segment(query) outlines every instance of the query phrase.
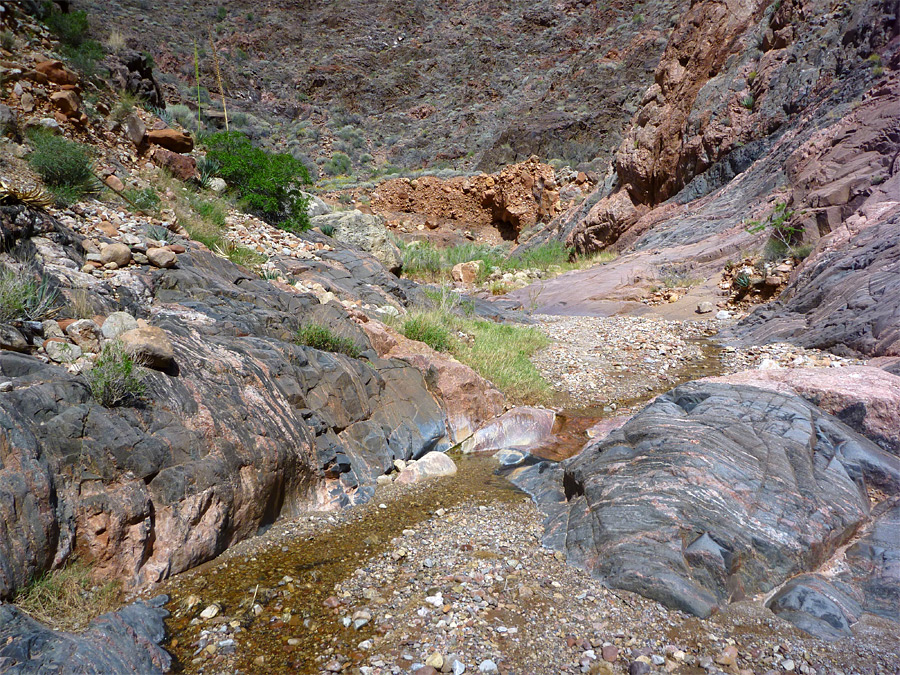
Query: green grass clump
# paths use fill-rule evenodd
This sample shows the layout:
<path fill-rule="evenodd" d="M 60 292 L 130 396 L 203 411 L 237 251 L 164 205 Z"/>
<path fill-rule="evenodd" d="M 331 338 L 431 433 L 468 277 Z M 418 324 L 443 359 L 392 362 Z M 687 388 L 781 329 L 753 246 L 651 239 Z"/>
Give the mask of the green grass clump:
<path fill-rule="evenodd" d="M 141 400 L 147 391 L 143 381 L 144 373 L 139 364 L 125 349 L 122 343 L 117 340 L 106 344 L 94 363 L 87 376 L 93 397 L 101 405 L 108 408 L 116 407 Z"/>
<path fill-rule="evenodd" d="M 301 345 L 324 351 L 344 354 L 353 358 L 358 358 L 361 352 L 360 348 L 350 339 L 338 336 L 329 327 L 316 323 L 304 323 L 298 330 L 296 336 L 296 342 Z"/>
<path fill-rule="evenodd" d="M 41 320 L 49 317 L 57 308 L 58 291 L 51 286 L 49 278 L 42 275 L 39 281 L 34 279 L 31 275 L 20 273 L 4 267 L 0 273 L 0 322 L 23 319 L 30 320 Z"/>
<path fill-rule="evenodd" d="M 29 164 L 42 178 L 49 191 L 54 195 L 58 204 L 67 206 L 87 194 L 98 191 L 99 184 L 94 174 L 92 161 L 86 146 L 60 137 L 47 130 L 41 129 L 33 129 L 28 136 L 34 149 L 28 157 Z"/>
<path fill-rule="evenodd" d="M 434 308 L 413 313 L 398 322 L 397 328 L 408 338 L 422 341 L 438 351 L 447 352 L 491 382 L 515 403 L 528 404 L 546 403 L 551 397 L 553 391 L 530 360 L 533 354 L 548 344 L 546 336 L 535 328 L 470 318 L 466 308 L 455 294 L 448 295 L 433 293 Z"/>
<path fill-rule="evenodd" d="M 543 245 L 514 254 L 506 261 L 506 265 L 516 269 L 547 269 L 553 265 L 564 266 L 573 255 L 575 250 L 558 241 L 550 241 Z"/>
<path fill-rule="evenodd" d="M 429 243 L 424 241 L 411 244 L 399 242 L 402 254 L 404 272 L 409 276 L 424 277 L 436 277 L 444 268 L 443 256 L 439 250 Z"/>
<path fill-rule="evenodd" d="M 302 195 L 297 183 L 311 183 L 309 175 L 303 163 L 287 154 L 273 154 L 252 145 L 249 138 L 240 132 L 225 132 L 210 135 L 205 141 L 208 149 L 207 157 L 220 164 L 218 173 L 238 194 L 247 208 L 268 222 L 288 231 L 300 231 L 308 229 L 310 225 L 307 209 L 308 199 Z"/>
<path fill-rule="evenodd" d="M 85 78 L 89 79 L 101 73 L 99 64 L 106 55 L 106 51 L 100 42 L 93 40 L 85 40 L 76 46 L 64 45 L 61 51 L 67 63 L 81 73 Z"/>
<path fill-rule="evenodd" d="M 410 316 L 402 324 L 402 334 L 409 339 L 423 342 L 436 351 L 445 352 L 450 351 L 452 344 L 450 331 L 447 326 L 426 314 Z"/>

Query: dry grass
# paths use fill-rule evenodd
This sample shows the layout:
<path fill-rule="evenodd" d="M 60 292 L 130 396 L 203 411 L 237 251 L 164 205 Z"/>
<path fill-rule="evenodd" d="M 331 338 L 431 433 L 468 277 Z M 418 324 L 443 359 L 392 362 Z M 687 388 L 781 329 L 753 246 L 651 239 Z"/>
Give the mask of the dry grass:
<path fill-rule="evenodd" d="M 37 620 L 54 629 L 72 631 L 84 628 L 91 620 L 104 613 L 115 610 L 121 605 L 122 593 L 120 586 L 116 581 L 97 586 L 90 580 L 90 569 L 79 561 L 74 561 L 60 569 L 44 574 L 18 593 L 14 601 L 16 606 Z"/>

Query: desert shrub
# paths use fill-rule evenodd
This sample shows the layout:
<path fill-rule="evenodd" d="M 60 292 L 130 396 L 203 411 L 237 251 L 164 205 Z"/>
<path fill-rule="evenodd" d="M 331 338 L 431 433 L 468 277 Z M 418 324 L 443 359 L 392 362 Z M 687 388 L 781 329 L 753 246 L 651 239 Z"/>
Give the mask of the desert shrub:
<path fill-rule="evenodd" d="M 798 260 L 804 260 L 810 255 L 814 248 L 813 244 L 805 244 L 801 245 L 792 247 L 790 252 L 793 257 Z"/>
<path fill-rule="evenodd" d="M 418 242 L 414 244 L 400 245 L 403 261 L 403 270 L 410 275 L 422 276 L 435 275 L 441 272 L 443 268 L 443 258 L 440 251 L 427 242 Z"/>
<path fill-rule="evenodd" d="M 790 223 L 797 211 L 789 209 L 786 202 L 777 202 L 773 211 L 764 221 L 751 220 L 746 225 L 746 230 L 751 233 L 757 233 L 765 230 L 769 231 L 771 245 L 767 244 L 766 255 L 774 255 L 776 251 L 780 252 L 782 257 L 786 257 L 792 246 L 795 238 L 802 232 L 802 227 Z"/>
<path fill-rule="evenodd" d="M 146 214 L 151 214 L 157 211 L 161 203 L 161 199 L 157 192 L 151 186 L 143 189 L 137 189 L 135 188 L 127 189 L 122 193 L 134 211 Z"/>
<path fill-rule="evenodd" d="M 143 379 L 144 374 L 140 366 L 126 350 L 121 342 L 117 340 L 106 344 L 94 363 L 87 376 L 93 397 L 101 405 L 110 408 L 138 401 L 145 395 L 146 389 Z"/>
<path fill-rule="evenodd" d="M 247 208 L 269 222 L 283 229 L 294 231 L 307 230 L 310 226 L 307 210 L 308 199 L 301 194 L 297 183 L 311 183 L 306 167 L 287 153 L 274 154 L 253 146 L 248 137 L 239 132 L 224 132 L 210 135 L 206 140 L 208 150 L 207 157 L 220 164 L 219 174 L 238 194 Z"/>
<path fill-rule="evenodd" d="M 188 106 L 182 104 L 168 105 L 166 110 L 171 114 L 175 121 L 185 129 L 191 129 L 196 127 L 196 117 L 195 115 Z"/>
<path fill-rule="evenodd" d="M 100 73 L 99 63 L 104 57 L 106 53 L 104 48 L 98 41 L 92 40 L 85 40 L 76 45 L 64 45 L 61 51 L 66 61 L 86 78 L 90 79 Z"/>
<path fill-rule="evenodd" d="M 87 147 L 79 143 L 67 140 L 43 129 L 36 129 L 29 133 L 29 139 L 34 149 L 28 157 L 29 164 L 42 178 L 50 192 L 55 196 L 58 203 L 68 205 L 88 193 L 96 192 L 99 188 L 99 184 L 93 172 L 92 163 Z"/>
<path fill-rule="evenodd" d="M 331 158 L 325 162 L 322 168 L 328 174 L 333 176 L 344 175 L 348 175 L 351 170 L 351 161 L 349 156 L 341 152 L 335 152 Z"/>
<path fill-rule="evenodd" d="M 332 237 L 335 231 L 335 226 L 330 224 L 324 224 L 320 229 L 323 235 L 327 236 Z"/>
<path fill-rule="evenodd" d="M 0 47 L 8 51 L 12 52 L 16 46 L 16 41 L 15 36 L 11 31 L 5 30 L 0 33 Z"/>
<path fill-rule="evenodd" d="M 353 358 L 357 358 L 361 350 L 352 340 L 336 335 L 329 327 L 316 323 L 304 323 L 299 328 L 296 335 L 296 343 L 323 351 L 345 354 Z"/>
<path fill-rule="evenodd" d="M 537 247 L 513 254 L 506 262 L 517 269 L 546 269 L 553 265 L 562 265 L 568 262 L 574 252 L 572 248 L 566 247 L 562 241 L 550 241 Z"/>
<path fill-rule="evenodd" d="M 444 325 L 424 314 L 416 316 L 411 316 L 404 321 L 402 327 L 402 334 L 409 339 L 423 342 L 436 351 L 445 352 L 450 350 L 452 343 L 450 330 Z"/>
<path fill-rule="evenodd" d="M 28 273 L 24 274 L 4 267 L 0 272 L 0 321 L 7 321 L 19 319 L 36 320 L 41 320 L 51 315 L 57 307 L 58 291 L 52 286 L 49 278 L 42 275 L 38 281 Z"/>

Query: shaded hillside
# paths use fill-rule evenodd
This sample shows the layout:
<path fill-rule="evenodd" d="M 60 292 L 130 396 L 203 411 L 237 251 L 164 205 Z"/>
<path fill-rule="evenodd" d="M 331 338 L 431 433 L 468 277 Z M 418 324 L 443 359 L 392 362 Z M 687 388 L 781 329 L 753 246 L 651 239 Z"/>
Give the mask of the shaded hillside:
<path fill-rule="evenodd" d="M 200 42 L 203 86 L 216 91 L 214 68 L 206 27 L 213 29 L 232 112 L 252 113 L 231 120 L 320 164 L 336 150 L 352 157 L 355 171 L 367 176 L 369 166 L 387 163 L 403 167 L 444 166 L 490 169 L 537 154 L 545 159 L 558 158 L 573 164 L 591 162 L 602 167 L 620 142 L 622 126 L 636 109 L 674 24 L 688 3 L 677 0 L 650 3 L 548 2 L 457 0 L 443 3 L 399 2 L 230 2 L 221 9 L 214 3 L 155 2 L 152 17 L 138 0 L 111 3 L 77 0 L 72 6 L 88 9 L 97 35 L 104 37 L 115 29 L 135 48 L 153 54 L 170 102 L 195 102 L 192 37 Z M 185 32 L 184 26 L 199 26 L 199 30 Z"/>

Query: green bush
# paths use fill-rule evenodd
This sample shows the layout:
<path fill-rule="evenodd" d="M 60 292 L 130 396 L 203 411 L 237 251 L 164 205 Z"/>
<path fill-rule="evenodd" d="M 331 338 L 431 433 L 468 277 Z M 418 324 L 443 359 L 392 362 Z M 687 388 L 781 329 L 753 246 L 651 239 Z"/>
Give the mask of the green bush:
<path fill-rule="evenodd" d="M 90 79 L 100 73 L 99 64 L 107 53 L 99 41 L 91 40 L 85 40 L 76 45 L 65 45 L 61 50 L 63 55 L 68 63 L 82 74 L 86 78 Z"/>
<path fill-rule="evenodd" d="M 320 324 L 312 323 L 305 323 L 297 330 L 296 341 L 299 344 L 324 351 L 344 354 L 353 358 L 358 358 L 361 350 L 352 340 L 338 336 L 328 327 Z"/>
<path fill-rule="evenodd" d="M 39 281 L 34 279 L 31 275 L 17 272 L 4 267 L 0 273 L 0 322 L 22 319 L 33 320 L 41 320 L 50 316 L 57 307 L 58 291 L 51 286 L 49 278 L 42 275 Z"/>
<path fill-rule="evenodd" d="M 146 392 L 146 387 L 143 381 L 144 374 L 140 366 L 128 353 L 121 342 L 117 340 L 106 344 L 88 373 L 87 377 L 94 399 L 103 406 L 111 408 L 140 400 Z"/>
<path fill-rule="evenodd" d="M 546 269 L 553 265 L 562 265 L 569 261 L 574 251 L 563 243 L 559 241 L 549 241 L 541 246 L 513 254 L 505 263 L 517 269 Z"/>
<path fill-rule="evenodd" d="M 311 183 L 309 175 L 304 165 L 287 153 L 273 154 L 252 145 L 249 138 L 240 132 L 225 132 L 210 135 L 206 140 L 208 158 L 219 163 L 218 173 L 230 186 L 236 190 L 248 209 L 272 224 L 289 231 L 300 231 L 308 229 L 310 225 L 307 209 L 308 200 L 299 190 L 297 183 Z"/>
<path fill-rule="evenodd" d="M 447 327 L 425 315 L 407 317 L 402 326 L 402 334 L 409 339 L 423 342 L 436 351 L 445 352 L 450 351 L 452 344 L 452 340 L 450 332 Z"/>
<path fill-rule="evenodd" d="M 56 11 L 52 11 L 46 20 L 46 24 L 62 43 L 74 47 L 79 46 L 86 38 L 89 31 L 89 25 L 86 12 L 82 10 L 65 13 Z"/>
<path fill-rule="evenodd" d="M 93 172 L 92 163 L 87 147 L 79 143 L 66 140 L 45 129 L 35 129 L 29 133 L 29 139 L 34 149 L 28 157 L 29 164 L 42 178 L 44 182 L 59 204 L 66 206 L 88 193 L 96 192 L 100 187 Z"/>

